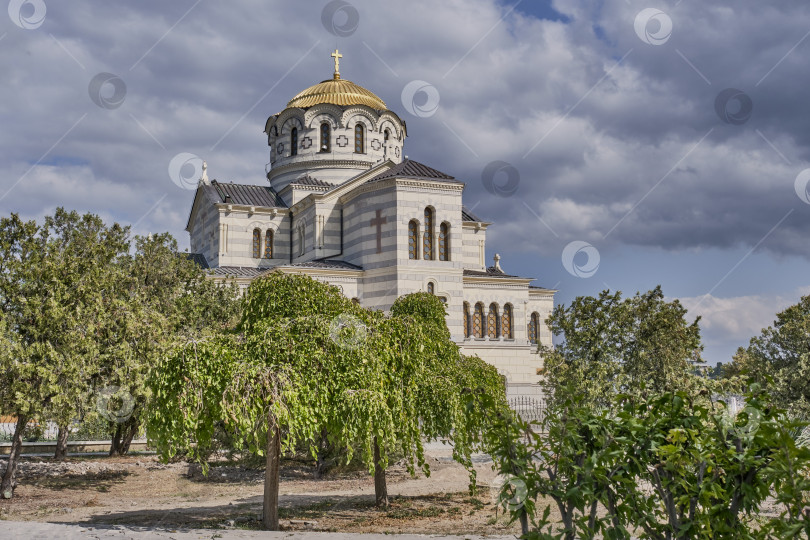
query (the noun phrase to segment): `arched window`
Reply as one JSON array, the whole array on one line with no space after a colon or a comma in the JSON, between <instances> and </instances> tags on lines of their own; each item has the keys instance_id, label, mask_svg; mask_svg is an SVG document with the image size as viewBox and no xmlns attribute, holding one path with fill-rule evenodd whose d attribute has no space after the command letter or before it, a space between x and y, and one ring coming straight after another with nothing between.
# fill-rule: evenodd
<instances>
[{"instance_id":1,"label":"arched window","mask_svg":"<svg viewBox=\"0 0 810 540\"><path fill-rule=\"evenodd\" d=\"M484 338L483 327L483 321L484 317L483 310L483 304L479 302L475 306L473 318L473 333L474 337L479 338Z\"/></svg>"},{"instance_id":2,"label":"arched window","mask_svg":"<svg viewBox=\"0 0 810 540\"><path fill-rule=\"evenodd\" d=\"M320 138L321 136L320 145L320 152L330 152L331 146L330 140L331 128L330 124L326 122L321 124L320 131Z\"/></svg>"},{"instance_id":3,"label":"arched window","mask_svg":"<svg viewBox=\"0 0 810 540\"><path fill-rule=\"evenodd\" d=\"M471 315L470 310L470 306L468 302L463 302L463 329L465 338L469 338L471 334L471 320L470 322Z\"/></svg>"},{"instance_id":4,"label":"arched window","mask_svg":"<svg viewBox=\"0 0 810 540\"><path fill-rule=\"evenodd\" d=\"M261 231L258 229L253 229L253 258L259 259L261 255Z\"/></svg>"},{"instance_id":5,"label":"arched window","mask_svg":"<svg viewBox=\"0 0 810 540\"><path fill-rule=\"evenodd\" d=\"M439 244L439 261L449 261L449 223L444 222L440 225Z\"/></svg>"},{"instance_id":6,"label":"arched window","mask_svg":"<svg viewBox=\"0 0 810 540\"><path fill-rule=\"evenodd\" d=\"M383 146L384 158L387 157L388 149L388 144L390 137L390 132L387 128L384 132L384 141Z\"/></svg>"},{"instance_id":7,"label":"arched window","mask_svg":"<svg viewBox=\"0 0 810 540\"><path fill-rule=\"evenodd\" d=\"M505 303L502 317L501 330L503 337L507 339L514 339L512 322L513 318L513 309L511 304L507 303L506 305Z\"/></svg>"},{"instance_id":8,"label":"arched window","mask_svg":"<svg viewBox=\"0 0 810 540\"><path fill-rule=\"evenodd\" d=\"M419 223L415 220L411 220L409 223L408 241L409 259L418 259L418 249L419 227Z\"/></svg>"},{"instance_id":9,"label":"arched window","mask_svg":"<svg viewBox=\"0 0 810 540\"><path fill-rule=\"evenodd\" d=\"M425 228L423 244L424 258L426 260L434 260L434 248L433 244L434 232L434 213L433 209L429 207L425 209L424 216L424 226Z\"/></svg>"},{"instance_id":10,"label":"arched window","mask_svg":"<svg viewBox=\"0 0 810 540\"><path fill-rule=\"evenodd\" d=\"M365 153L365 144L364 139L365 131L364 124L358 123L355 127L355 153Z\"/></svg>"},{"instance_id":11,"label":"arched window","mask_svg":"<svg viewBox=\"0 0 810 540\"><path fill-rule=\"evenodd\" d=\"M499 324L498 309L496 304L492 303L489 307L488 315L487 320L487 334L490 339L497 339L499 336Z\"/></svg>"},{"instance_id":12,"label":"arched window","mask_svg":"<svg viewBox=\"0 0 810 540\"><path fill-rule=\"evenodd\" d=\"M539 328L539 315L536 311L531 314L530 321L528 327L528 334L530 343L535 344L538 342Z\"/></svg>"},{"instance_id":13,"label":"arched window","mask_svg":"<svg viewBox=\"0 0 810 540\"><path fill-rule=\"evenodd\" d=\"M264 259L272 259L273 255L273 244L274 234L272 230L268 229L265 236L264 251Z\"/></svg>"},{"instance_id":14,"label":"arched window","mask_svg":"<svg viewBox=\"0 0 810 540\"><path fill-rule=\"evenodd\" d=\"M298 230L298 255L300 256L304 254L305 248L305 226L303 223Z\"/></svg>"},{"instance_id":15,"label":"arched window","mask_svg":"<svg viewBox=\"0 0 810 540\"><path fill-rule=\"evenodd\" d=\"M296 156L298 152L298 131L295 127L291 129L290 138L290 156Z\"/></svg>"}]
</instances>

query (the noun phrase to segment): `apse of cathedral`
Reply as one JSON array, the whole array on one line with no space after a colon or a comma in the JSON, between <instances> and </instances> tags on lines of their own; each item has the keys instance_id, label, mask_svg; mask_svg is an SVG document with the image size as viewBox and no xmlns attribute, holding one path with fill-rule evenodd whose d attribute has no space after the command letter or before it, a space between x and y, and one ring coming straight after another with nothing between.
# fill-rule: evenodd
<instances>
[{"instance_id":1,"label":"apse of cathedral","mask_svg":"<svg viewBox=\"0 0 810 540\"><path fill-rule=\"evenodd\" d=\"M340 53L335 50L333 76L294 95L282 111L269 117L264 128L270 157L266 186L209 181L205 171L198 185L188 221L192 257L217 279L233 278L244 290L254 278L270 271L301 273L337 286L348 297L367 307L387 310L398 296L419 291L435 294L446 304L448 330L465 354L475 354L497 367L510 383L520 385L535 383L542 364L537 344L551 346L551 335L544 321L552 309L554 290L532 285L533 278L511 275L501 266L498 254L488 266L486 236L492 223L470 211L463 203L463 181L404 155L407 124L374 93L340 76Z\"/></svg>"}]
</instances>

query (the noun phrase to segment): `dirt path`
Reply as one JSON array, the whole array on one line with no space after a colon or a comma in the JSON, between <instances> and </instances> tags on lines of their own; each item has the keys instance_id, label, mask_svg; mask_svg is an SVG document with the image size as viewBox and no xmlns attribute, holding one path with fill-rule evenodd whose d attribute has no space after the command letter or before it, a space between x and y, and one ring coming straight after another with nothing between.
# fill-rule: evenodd
<instances>
[{"instance_id":1,"label":"dirt path","mask_svg":"<svg viewBox=\"0 0 810 540\"><path fill-rule=\"evenodd\" d=\"M206 478L197 466L184 463L162 464L154 457L134 456L122 458L74 458L65 463L55 463L38 458L24 460L21 465L18 488L12 501L0 501L0 520L71 523L86 526L106 525L153 528L259 529L264 471L252 470L226 463L214 464ZM400 533L490 535L515 534L519 529L507 524L502 512L496 515L495 507L486 487L494 477L490 462L482 457L477 458L476 468L479 484L484 486L474 498L467 493L469 479L466 471L450 459L450 450L440 445L428 448L431 476L412 478L401 464L392 465L388 473L390 509L374 508L373 481L366 471L332 475L317 481L306 463L286 462L282 469L280 512L285 529L291 531L334 531L358 533Z\"/></svg>"}]
</instances>

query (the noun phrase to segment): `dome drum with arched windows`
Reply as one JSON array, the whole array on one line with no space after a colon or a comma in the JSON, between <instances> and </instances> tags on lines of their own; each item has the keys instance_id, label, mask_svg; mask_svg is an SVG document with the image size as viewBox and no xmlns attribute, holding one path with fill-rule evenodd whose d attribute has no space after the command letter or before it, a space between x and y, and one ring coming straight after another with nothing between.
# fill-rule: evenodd
<instances>
[{"instance_id":1,"label":"dome drum with arched windows","mask_svg":"<svg viewBox=\"0 0 810 540\"><path fill-rule=\"evenodd\" d=\"M275 190L281 191L305 170L325 183L340 184L387 159L399 164L402 160L404 140L407 135L406 124L397 114L388 109L384 101L372 92L350 81L341 79L338 68L340 55L337 50L332 54L336 61L334 77L303 90L290 101L283 111L268 118L265 129L270 150L270 169L267 176Z\"/></svg>"}]
</instances>

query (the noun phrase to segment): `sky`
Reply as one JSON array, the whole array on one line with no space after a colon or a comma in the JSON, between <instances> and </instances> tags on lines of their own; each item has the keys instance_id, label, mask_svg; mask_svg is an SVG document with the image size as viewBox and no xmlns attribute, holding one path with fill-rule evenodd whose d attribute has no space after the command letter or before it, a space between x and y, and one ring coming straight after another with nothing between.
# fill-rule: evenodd
<instances>
[{"instance_id":1,"label":"sky","mask_svg":"<svg viewBox=\"0 0 810 540\"><path fill-rule=\"evenodd\" d=\"M269 156L263 124L301 90L332 76L331 50L341 49L341 76L372 90L407 122L406 155L465 181L465 204L493 226L489 230L488 259L499 253L506 272L536 278L536 284L556 289L558 305L608 288L631 294L661 285L668 299L679 299L700 322L708 364L729 361L735 350L773 321L776 313L810 292L810 69L810 11L803 2L611 0L466 0L352 1L184 0L98 1L10 0L7 16L0 16L0 216L15 212L28 219L40 219L60 205L132 226L135 234L170 231L184 250L189 244L185 227L193 195L195 166L179 167L181 153L207 160L211 179L262 185Z\"/></svg>"}]
</instances>

